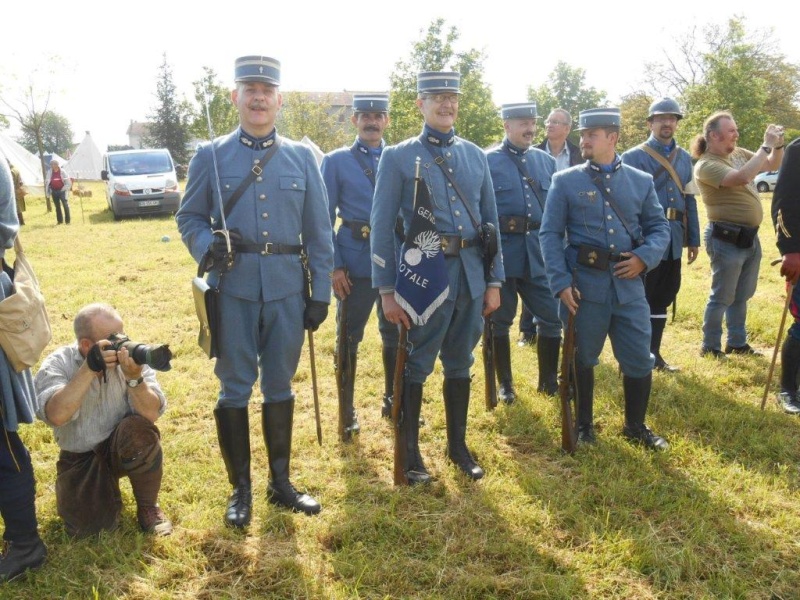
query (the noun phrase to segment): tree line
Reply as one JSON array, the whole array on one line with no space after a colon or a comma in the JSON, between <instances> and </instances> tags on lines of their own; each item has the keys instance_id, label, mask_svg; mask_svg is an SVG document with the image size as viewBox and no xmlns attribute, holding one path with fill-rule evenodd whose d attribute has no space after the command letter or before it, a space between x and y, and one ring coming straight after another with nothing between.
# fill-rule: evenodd
<instances>
[{"instance_id":1,"label":"tree line","mask_svg":"<svg viewBox=\"0 0 800 600\"><path fill-rule=\"evenodd\" d=\"M619 147L626 148L645 140L649 134L645 120L650 102L665 95L675 98L684 109L685 117L676 137L681 145L688 148L691 138L701 132L704 119L716 110L731 110L740 129L740 146L753 149L761 145L764 127L771 121L786 126L787 141L800 136L800 65L789 62L771 37L771 30L748 31L744 17L735 16L724 25L695 26L671 41L661 61L645 64L642 87L612 103L605 91L586 85L586 70L559 60L545 82L528 87L527 100L536 101L540 116L546 116L552 108L562 107L576 117L581 110L599 106L618 105L623 116ZM416 95L416 73L429 70L452 70L460 72L462 95L457 126L459 135L485 148L502 140L503 130L498 108L494 103L490 86L484 81L484 52L474 49L457 51L458 29L437 18L424 30L407 58L398 61L390 77L391 125L386 134L387 143L395 143L419 133L422 121L414 102ZM214 136L230 132L239 124L236 109L230 101L230 88L211 68L203 67L203 77L193 83L193 103L179 93L165 54L158 73L154 105L148 115L149 137L144 141L148 146L169 148L177 163L186 165L193 151L189 140L209 138L208 119ZM343 107L332 106L332 95L315 95L287 91L277 125L279 132L295 140L307 135L325 152L351 143L355 134ZM13 110L7 115L21 123L22 135L20 143L31 151L49 150L63 155L71 149L72 132L67 118L33 104L33 90L29 90L28 111L16 109L0 93L0 102Z\"/></svg>"}]
</instances>

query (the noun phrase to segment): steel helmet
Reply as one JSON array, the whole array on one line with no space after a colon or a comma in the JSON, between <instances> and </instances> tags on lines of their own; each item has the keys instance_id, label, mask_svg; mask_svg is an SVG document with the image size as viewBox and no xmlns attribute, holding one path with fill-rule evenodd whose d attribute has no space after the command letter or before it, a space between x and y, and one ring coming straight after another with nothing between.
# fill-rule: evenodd
<instances>
[{"instance_id":1,"label":"steel helmet","mask_svg":"<svg viewBox=\"0 0 800 600\"><path fill-rule=\"evenodd\" d=\"M679 120L683 118L683 114L679 105L674 99L668 97L664 97L653 102L649 107L648 120L652 119L654 115L665 114L674 114Z\"/></svg>"}]
</instances>

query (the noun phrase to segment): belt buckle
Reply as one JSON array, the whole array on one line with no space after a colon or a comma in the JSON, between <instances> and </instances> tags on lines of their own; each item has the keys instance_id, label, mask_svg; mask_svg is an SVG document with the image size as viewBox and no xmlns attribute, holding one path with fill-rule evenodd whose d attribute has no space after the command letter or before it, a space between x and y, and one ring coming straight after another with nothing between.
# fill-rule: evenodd
<instances>
[{"instance_id":1,"label":"belt buckle","mask_svg":"<svg viewBox=\"0 0 800 600\"><path fill-rule=\"evenodd\" d=\"M675 220L675 219L677 215L677 211L675 208L671 207L667 209L666 215L667 219L671 220Z\"/></svg>"},{"instance_id":2,"label":"belt buckle","mask_svg":"<svg viewBox=\"0 0 800 600\"><path fill-rule=\"evenodd\" d=\"M260 176L263 172L263 170L259 165L255 164L252 168L251 170L256 176Z\"/></svg>"},{"instance_id":3,"label":"belt buckle","mask_svg":"<svg viewBox=\"0 0 800 600\"><path fill-rule=\"evenodd\" d=\"M262 251L262 255L271 255L273 254L272 249L273 243L269 242L268 242L264 244L264 251Z\"/></svg>"},{"instance_id":4,"label":"belt buckle","mask_svg":"<svg viewBox=\"0 0 800 600\"><path fill-rule=\"evenodd\" d=\"M461 237L460 240L459 245L461 249L463 249L469 247L468 244L469 240L464 239L466 238Z\"/></svg>"}]
</instances>

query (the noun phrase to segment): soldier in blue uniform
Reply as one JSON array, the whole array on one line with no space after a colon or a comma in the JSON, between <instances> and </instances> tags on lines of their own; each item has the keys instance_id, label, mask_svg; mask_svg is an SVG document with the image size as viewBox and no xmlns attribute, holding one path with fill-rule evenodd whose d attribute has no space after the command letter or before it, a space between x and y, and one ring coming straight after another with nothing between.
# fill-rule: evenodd
<instances>
[{"instance_id":1,"label":"soldier in blue uniform","mask_svg":"<svg viewBox=\"0 0 800 600\"><path fill-rule=\"evenodd\" d=\"M651 176L622 163L615 150L619 135L620 115L617 108L598 108L580 112L581 154L589 162L557 173L553 178L540 231L540 242L551 292L561 299L562 321L566 320L567 310L576 315L576 387L578 403L578 440L589 444L595 441L593 418L594 369L606 338L610 337L613 349L624 376L625 420L623 436L653 449L667 449L667 442L652 432L644 423L650 392L654 359L649 350L650 322L642 275L660 262L670 237L669 226L655 192Z\"/></svg>"},{"instance_id":2,"label":"soldier in blue uniform","mask_svg":"<svg viewBox=\"0 0 800 600\"><path fill-rule=\"evenodd\" d=\"M440 232L449 280L449 296L424 325L410 329L408 335L409 349L403 399L405 435L408 461L404 468L411 485L431 480L418 448L419 418L424 383L433 370L436 357L440 356L445 378L443 391L446 414L449 458L471 479L480 479L484 472L470 454L465 442L470 389L470 369L474 361L472 352L482 334L482 320L500 305L500 289L504 276L501 254L496 255L487 277L484 272L479 232L484 223L497 224L496 203L486 156L476 145L456 136L453 128L458 113L460 76L458 72L420 72L417 79L418 98L416 103L426 121L421 135L385 149L380 163L371 218L372 281L379 290L385 316L390 322L410 327L409 317L394 298L397 264L393 232L398 215L410 227L414 198L415 168L417 157L421 159L420 176L428 187L434 208L436 228Z\"/></svg>"},{"instance_id":3,"label":"soldier in blue uniform","mask_svg":"<svg viewBox=\"0 0 800 600\"><path fill-rule=\"evenodd\" d=\"M700 244L699 221L692 177L693 167L690 154L678 146L674 136L679 120L684 117L677 102L671 98L662 98L650 104L647 122L652 133L646 142L623 153L621 158L623 162L652 175L658 197L670 226L671 238L661 262L645 276L645 289L650 311L652 334L650 349L655 359L654 369L670 372L678 371L677 367L670 366L661 356L660 347L667 319L667 309L675 300L681 284L681 262L682 250L685 240L687 247L687 263L691 264L697 258Z\"/></svg>"},{"instance_id":4,"label":"soldier in blue uniform","mask_svg":"<svg viewBox=\"0 0 800 600\"><path fill-rule=\"evenodd\" d=\"M181 237L193 257L209 271L209 284L219 286L221 319L220 352L214 369L221 385L215 412L219 444L233 490L225 515L227 525L244 528L251 519L250 447L247 404L260 369L260 385L263 396L262 423L271 473L266 495L272 504L315 515L321 508L315 499L294 489L289 479L294 397L290 383L297 369L306 328L316 330L327 316L333 260L332 235L324 184L314 156L308 147L278 136L274 124L283 99L279 92L280 62L265 56L246 56L235 60L236 88L231 95L239 113L240 128L200 147L190 163L185 194L176 218ZM233 252L233 264L222 234L221 205L225 205ZM312 286L310 298L304 298L304 273L300 252L307 254ZM250 175L252 179L231 209L229 201Z\"/></svg>"},{"instance_id":5,"label":"soldier in blue uniform","mask_svg":"<svg viewBox=\"0 0 800 600\"><path fill-rule=\"evenodd\" d=\"M539 245L538 233L552 177L555 172L555 160L545 152L532 146L536 129L537 108L535 103L504 104L500 109L506 135L500 145L487 153L496 198L506 280L501 290L501 306L491 317L495 321L494 338L495 366L500 387L498 393L500 398L510 404L516 399L511 368L509 330L517 310L517 294L521 296L524 304L536 318L538 326L537 347L539 376L538 391L554 395L558 388L557 372L561 330L557 302L550 292Z\"/></svg>"},{"instance_id":6,"label":"soldier in blue uniform","mask_svg":"<svg viewBox=\"0 0 800 600\"><path fill-rule=\"evenodd\" d=\"M786 146L772 200L771 213L777 236L776 244L782 256L780 273L787 281L787 290L792 289L790 309L795 321L789 328L781 349L781 370L780 391L777 397L778 404L787 414L796 415L800 414L800 398L798 394L798 377L800 373L800 286L798 282L800 275L800 137ZM793 289L788 284L794 284Z\"/></svg>"},{"instance_id":7,"label":"soldier in blue uniform","mask_svg":"<svg viewBox=\"0 0 800 600\"><path fill-rule=\"evenodd\" d=\"M344 390L338 390L344 396L346 437L360 430L354 405L354 387L359 343L363 340L365 326L373 307L377 306L378 321L383 344L382 352L385 380L382 414L385 418L390 416L393 384L398 338L397 327L386 320L380 304L378 291L372 287L370 253L370 226L369 221L375 185L375 174L384 147L383 132L390 123L388 94L354 94L352 122L359 132L353 146L335 150L324 157L321 168L328 195L331 221L335 225L337 211L342 223L334 236L334 267L332 285L334 293L339 300L337 311L337 336L348 336L349 357L337 357L337 367L348 371ZM343 311L344 302L348 308Z\"/></svg>"}]
</instances>

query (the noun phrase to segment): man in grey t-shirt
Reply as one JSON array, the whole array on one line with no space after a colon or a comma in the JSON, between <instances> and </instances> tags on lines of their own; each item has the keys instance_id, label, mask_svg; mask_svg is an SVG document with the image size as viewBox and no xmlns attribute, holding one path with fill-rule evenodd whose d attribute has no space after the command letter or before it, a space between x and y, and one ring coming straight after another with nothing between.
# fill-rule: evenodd
<instances>
[{"instance_id":1,"label":"man in grey t-shirt","mask_svg":"<svg viewBox=\"0 0 800 600\"><path fill-rule=\"evenodd\" d=\"M119 479L128 476L137 505L137 518L142 531L168 536L172 531L172 525L158 505L157 500L162 478L162 453L159 430L154 423L166 408L166 399L156 380L153 368L135 363L125 346L116 351L108 337L124 332L122 319L114 308L106 304L90 304L80 310L74 320L76 343L57 349L44 360L34 380L37 399L37 416L54 428L55 439L61 450L57 466L56 495L58 512L71 535L82 536L117 527L121 510Z\"/></svg>"}]
</instances>

